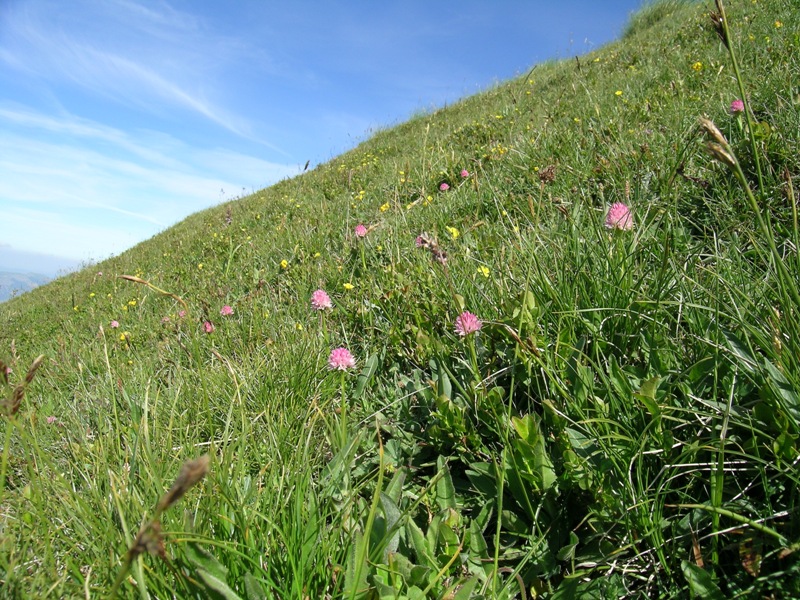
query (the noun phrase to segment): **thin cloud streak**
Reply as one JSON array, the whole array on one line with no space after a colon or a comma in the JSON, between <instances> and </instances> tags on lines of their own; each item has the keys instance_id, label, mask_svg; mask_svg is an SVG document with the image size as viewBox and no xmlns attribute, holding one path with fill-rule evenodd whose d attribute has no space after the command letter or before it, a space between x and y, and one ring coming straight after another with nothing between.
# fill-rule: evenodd
<instances>
[{"instance_id":1,"label":"thin cloud streak","mask_svg":"<svg viewBox=\"0 0 800 600\"><path fill-rule=\"evenodd\" d=\"M18 248L60 254L59 248L110 247L118 251L137 241L151 236L190 213L221 202L220 190L258 189L275 181L299 173L299 165L281 165L225 149L193 148L170 136L153 132L124 132L70 115L57 119L24 107L0 107L0 207L4 216L3 240ZM106 234L80 240L94 226ZM32 244L29 233L33 226L42 242ZM51 222L47 235L41 224ZM73 258L96 258L72 253ZM60 213L45 220L44 215ZM61 223L65 228L60 230L54 223Z\"/></svg>"},{"instance_id":2,"label":"thin cloud streak","mask_svg":"<svg viewBox=\"0 0 800 600\"><path fill-rule=\"evenodd\" d=\"M188 37L173 36L159 54L149 54L125 46L124 40L117 40L114 48L87 43L57 28L53 23L25 12L12 19L9 35L16 42L17 52L2 51L0 58L7 66L31 76L53 83L67 81L97 95L109 98L120 104L147 111L163 117L166 105L176 109L189 110L237 136L287 156L279 146L256 136L251 120L230 113L208 98L195 82L205 82L210 89L221 89L220 81L215 86L216 74L202 66L209 63L209 51L199 52L199 47L212 49L220 45L215 39L205 39L203 44L196 36L203 34L196 27L186 28L193 34ZM147 20L156 22L158 13L143 7L133 13L147 15ZM147 37L148 32L139 27L137 22L125 22L125 29L136 29ZM173 27L183 18L162 18L160 22ZM146 40L138 39L138 49L149 47ZM108 25L112 28L122 26L121 21ZM123 2L122 6L134 9L135 5ZM136 55L139 59L133 60L124 55Z\"/></svg>"}]
</instances>

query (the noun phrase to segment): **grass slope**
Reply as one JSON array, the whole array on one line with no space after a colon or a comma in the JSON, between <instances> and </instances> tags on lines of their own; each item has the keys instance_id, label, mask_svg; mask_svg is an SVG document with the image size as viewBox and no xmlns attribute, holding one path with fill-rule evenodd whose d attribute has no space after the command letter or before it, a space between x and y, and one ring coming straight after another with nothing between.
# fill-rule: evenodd
<instances>
[{"instance_id":1,"label":"grass slope","mask_svg":"<svg viewBox=\"0 0 800 600\"><path fill-rule=\"evenodd\" d=\"M539 65L526 76L393 128L309 173L196 215L118 257L0 305L0 357L9 367L0 476L0 577L6 597L150 597L245 598L798 597L800 522L797 512L800 407L797 180L799 167L798 12L790 0L740 0L725 8L740 78L707 6L665 1L634 17L622 40L577 59ZM605 228L605 213L614 201L631 206L632 230ZM326 362L335 347L346 347L356 359L355 369L332 372ZM463 310L478 316L483 328L462 338L454 329ZM315 312L309 301L315 289L327 290L333 308ZM747 112L733 116L728 109L744 90ZM704 114L718 126L705 133L697 121Z\"/></svg>"}]
</instances>

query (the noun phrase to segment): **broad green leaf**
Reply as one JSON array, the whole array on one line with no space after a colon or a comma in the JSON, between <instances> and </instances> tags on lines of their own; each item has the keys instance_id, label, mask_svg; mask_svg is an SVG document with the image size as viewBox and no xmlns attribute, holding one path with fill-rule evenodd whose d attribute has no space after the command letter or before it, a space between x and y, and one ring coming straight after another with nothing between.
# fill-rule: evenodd
<instances>
[{"instance_id":1,"label":"broad green leaf","mask_svg":"<svg viewBox=\"0 0 800 600\"><path fill-rule=\"evenodd\" d=\"M437 460L437 466L439 474L443 474L436 483L436 497L437 503L441 509L454 509L457 507L455 490L448 465L445 457L440 455Z\"/></svg>"},{"instance_id":2,"label":"broad green leaf","mask_svg":"<svg viewBox=\"0 0 800 600\"><path fill-rule=\"evenodd\" d=\"M757 363L749 350L741 340L730 331L724 328L722 332L727 342L729 348L733 354L738 360L739 365L745 369L748 373L753 374L756 372Z\"/></svg>"},{"instance_id":3,"label":"broad green leaf","mask_svg":"<svg viewBox=\"0 0 800 600\"><path fill-rule=\"evenodd\" d=\"M216 577L204 569L197 569L197 574L200 578L208 590L211 590L226 600L242 600L240 596L235 592L222 580ZM208 597L212 597L210 593Z\"/></svg>"},{"instance_id":4,"label":"broad green leaf","mask_svg":"<svg viewBox=\"0 0 800 600\"><path fill-rule=\"evenodd\" d=\"M246 572L244 576L245 591L247 600L267 600L267 598L260 583L252 573Z\"/></svg>"},{"instance_id":5,"label":"broad green leaf","mask_svg":"<svg viewBox=\"0 0 800 600\"><path fill-rule=\"evenodd\" d=\"M546 491L555 483L556 477L552 462L547 453L545 441L540 428L540 418L534 414L529 414L522 418L512 417L512 424L519 436L512 444L522 457L529 472L534 475L541 490Z\"/></svg>"},{"instance_id":6,"label":"broad green leaf","mask_svg":"<svg viewBox=\"0 0 800 600\"><path fill-rule=\"evenodd\" d=\"M725 596L714 581L709 573L702 568L685 560L681 564L682 571L688 583L692 595L703 600L725 600Z\"/></svg>"},{"instance_id":7,"label":"broad green leaf","mask_svg":"<svg viewBox=\"0 0 800 600\"><path fill-rule=\"evenodd\" d=\"M401 512L392 499L386 493L381 493L380 498L386 525L386 533L390 536L386 543L384 554L384 561L386 560L389 553L396 552L399 542L400 532L400 528L396 526L401 516Z\"/></svg>"},{"instance_id":8,"label":"broad green leaf","mask_svg":"<svg viewBox=\"0 0 800 600\"><path fill-rule=\"evenodd\" d=\"M396 504L399 504L402 496L403 486L407 472L406 468L402 467L397 469L388 485L387 485L384 493Z\"/></svg>"},{"instance_id":9,"label":"broad green leaf","mask_svg":"<svg viewBox=\"0 0 800 600\"><path fill-rule=\"evenodd\" d=\"M416 562L434 569L438 569L436 560L433 558L435 554L435 547L429 549L428 542L425 535L412 519L408 519L406 523L406 530L409 535L415 554Z\"/></svg>"},{"instance_id":10,"label":"broad green leaf","mask_svg":"<svg viewBox=\"0 0 800 600\"><path fill-rule=\"evenodd\" d=\"M208 551L203 548L198 544L193 542L189 542L184 546L185 556L199 571L201 569L215 578L224 581L227 579L228 569L223 565Z\"/></svg>"},{"instance_id":11,"label":"broad green leaf","mask_svg":"<svg viewBox=\"0 0 800 600\"><path fill-rule=\"evenodd\" d=\"M361 397L366 386L374 376L379 366L379 359L377 355L373 353L368 357L362 370L358 377L355 388L353 392L353 397L357 398Z\"/></svg>"},{"instance_id":12,"label":"broad green leaf","mask_svg":"<svg viewBox=\"0 0 800 600\"><path fill-rule=\"evenodd\" d=\"M472 594L476 586L479 582L478 576L474 576L463 582L460 582L450 587L445 594L445 597L451 598L454 600L468 600L472 598Z\"/></svg>"},{"instance_id":13,"label":"broad green leaf","mask_svg":"<svg viewBox=\"0 0 800 600\"><path fill-rule=\"evenodd\" d=\"M565 561L570 561L574 558L576 549L579 543L579 539L577 535L572 531L571 531L569 535L569 542L562 547L558 552L557 555L558 560Z\"/></svg>"},{"instance_id":14,"label":"broad green leaf","mask_svg":"<svg viewBox=\"0 0 800 600\"><path fill-rule=\"evenodd\" d=\"M369 573L369 568L367 563L368 553L364 551L366 543L368 545L368 540L360 531L355 533L355 539L348 554L347 567L345 574L344 595L347 597L356 597L369 589L369 585L367 582L367 577Z\"/></svg>"},{"instance_id":15,"label":"broad green leaf","mask_svg":"<svg viewBox=\"0 0 800 600\"><path fill-rule=\"evenodd\" d=\"M650 414L655 418L661 416L661 409L656 401L655 396L661 377L655 376L643 382L639 390L634 393L634 396L642 402Z\"/></svg>"}]
</instances>

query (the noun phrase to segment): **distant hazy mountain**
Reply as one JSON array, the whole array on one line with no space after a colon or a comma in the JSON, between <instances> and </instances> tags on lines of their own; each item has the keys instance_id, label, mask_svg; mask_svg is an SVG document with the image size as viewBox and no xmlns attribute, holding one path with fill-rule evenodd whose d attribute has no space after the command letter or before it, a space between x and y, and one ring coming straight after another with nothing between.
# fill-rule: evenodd
<instances>
[{"instance_id":1,"label":"distant hazy mountain","mask_svg":"<svg viewBox=\"0 0 800 600\"><path fill-rule=\"evenodd\" d=\"M28 291L51 280L51 278L45 275L36 273L24 273L0 272L0 303L10 298L14 295Z\"/></svg>"}]
</instances>

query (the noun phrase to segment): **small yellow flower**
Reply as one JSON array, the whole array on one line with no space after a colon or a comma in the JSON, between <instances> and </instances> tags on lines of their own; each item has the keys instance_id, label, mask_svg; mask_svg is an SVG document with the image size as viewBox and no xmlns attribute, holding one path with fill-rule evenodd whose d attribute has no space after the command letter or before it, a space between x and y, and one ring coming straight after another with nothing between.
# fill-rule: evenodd
<instances>
[{"instance_id":1,"label":"small yellow flower","mask_svg":"<svg viewBox=\"0 0 800 600\"><path fill-rule=\"evenodd\" d=\"M617 90L616 92L615 90L615 95L618 96L622 96L623 94L622 90Z\"/></svg>"},{"instance_id":2,"label":"small yellow flower","mask_svg":"<svg viewBox=\"0 0 800 600\"><path fill-rule=\"evenodd\" d=\"M774 24L775 28L780 28L784 25L783 24L780 20L776 20Z\"/></svg>"},{"instance_id":3,"label":"small yellow flower","mask_svg":"<svg viewBox=\"0 0 800 600\"><path fill-rule=\"evenodd\" d=\"M702 71L703 67L703 66L702 62L698 61L692 64L692 69L697 72L698 72Z\"/></svg>"},{"instance_id":4,"label":"small yellow flower","mask_svg":"<svg viewBox=\"0 0 800 600\"><path fill-rule=\"evenodd\" d=\"M284 259L285 260L281 260L280 265L281 269L285 270L286 269L288 268L288 261Z\"/></svg>"},{"instance_id":5,"label":"small yellow flower","mask_svg":"<svg viewBox=\"0 0 800 600\"><path fill-rule=\"evenodd\" d=\"M135 306L136 306L137 302L136 300L130 300L128 303L128 305L132 307Z\"/></svg>"},{"instance_id":6,"label":"small yellow flower","mask_svg":"<svg viewBox=\"0 0 800 600\"><path fill-rule=\"evenodd\" d=\"M76 313L77 312L81 309L77 305L73 307L73 309Z\"/></svg>"},{"instance_id":7,"label":"small yellow flower","mask_svg":"<svg viewBox=\"0 0 800 600\"><path fill-rule=\"evenodd\" d=\"M314 257L315 258L319 258L321 255L321 253L319 252L315 252Z\"/></svg>"},{"instance_id":8,"label":"small yellow flower","mask_svg":"<svg viewBox=\"0 0 800 600\"><path fill-rule=\"evenodd\" d=\"M349 282L345 282L343 285L344 289L350 291L348 290L352 290L354 287L354 285L353 284Z\"/></svg>"},{"instance_id":9,"label":"small yellow flower","mask_svg":"<svg viewBox=\"0 0 800 600\"><path fill-rule=\"evenodd\" d=\"M381 212L385 212L389 210L390 206L389 202L387 202L380 206L380 210Z\"/></svg>"},{"instance_id":10,"label":"small yellow flower","mask_svg":"<svg viewBox=\"0 0 800 600\"><path fill-rule=\"evenodd\" d=\"M490 273L489 269L485 266L482 266L478 267L478 272L486 278L488 278Z\"/></svg>"},{"instance_id":11,"label":"small yellow flower","mask_svg":"<svg viewBox=\"0 0 800 600\"><path fill-rule=\"evenodd\" d=\"M377 245L376 248L377 251L379 252L383 250L382 245Z\"/></svg>"},{"instance_id":12,"label":"small yellow flower","mask_svg":"<svg viewBox=\"0 0 800 600\"><path fill-rule=\"evenodd\" d=\"M89 298L93 298L95 297L95 293L93 292L89 294Z\"/></svg>"},{"instance_id":13,"label":"small yellow flower","mask_svg":"<svg viewBox=\"0 0 800 600\"><path fill-rule=\"evenodd\" d=\"M295 326L298 331L302 331L303 329L303 325L300 323L296 323L296 326Z\"/></svg>"},{"instance_id":14,"label":"small yellow flower","mask_svg":"<svg viewBox=\"0 0 800 600\"><path fill-rule=\"evenodd\" d=\"M107 299L112 299L113 297L111 293L108 293L107 295Z\"/></svg>"},{"instance_id":15,"label":"small yellow flower","mask_svg":"<svg viewBox=\"0 0 800 600\"><path fill-rule=\"evenodd\" d=\"M203 263L199 263L197 266L198 269L201 270L203 269L204 265Z\"/></svg>"},{"instance_id":16,"label":"small yellow flower","mask_svg":"<svg viewBox=\"0 0 800 600\"><path fill-rule=\"evenodd\" d=\"M453 240L457 239L460 235L460 231L456 228L447 226L446 229L450 234Z\"/></svg>"}]
</instances>

